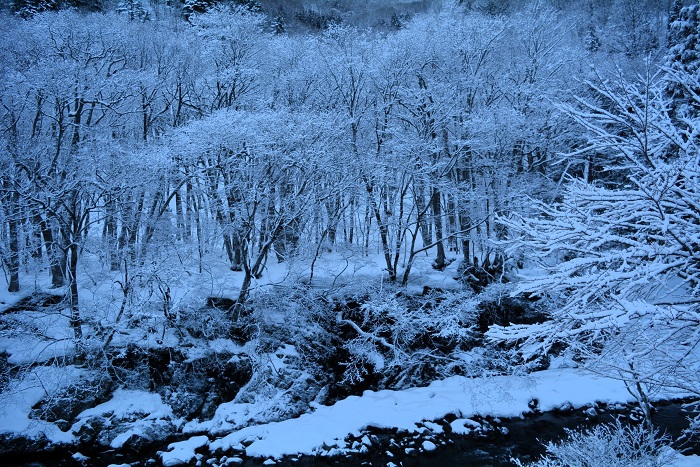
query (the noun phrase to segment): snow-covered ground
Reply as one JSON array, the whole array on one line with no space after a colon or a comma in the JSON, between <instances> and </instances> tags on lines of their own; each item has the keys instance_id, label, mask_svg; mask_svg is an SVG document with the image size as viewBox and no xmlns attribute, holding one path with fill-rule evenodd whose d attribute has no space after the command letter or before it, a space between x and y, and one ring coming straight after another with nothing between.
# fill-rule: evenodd
<instances>
[{"instance_id":1,"label":"snow-covered ground","mask_svg":"<svg viewBox=\"0 0 700 467\"><path fill-rule=\"evenodd\" d=\"M108 402L87 410L76 417L75 430L92 415L134 415L137 421L111 443L116 449L128 437L147 428L141 421L155 425L167 423L193 436L185 441L171 444L168 452L161 453L164 465L174 465L194 459L195 452L208 444L211 452L244 446L247 456L278 458L286 455L305 454L311 455L334 445L339 452L349 448L344 441L348 435L357 435L368 427L397 428L417 433L419 423L439 420L451 413L459 417L453 424L454 431L469 432L472 416L517 417L530 410L534 400L538 410L545 411L566 405L580 407L599 401L609 403L635 402L622 381L591 374L574 367L539 372L526 376L503 376L476 378L454 377L434 382L428 386L397 391L367 391L361 396L349 397L330 406L314 405L309 412L297 418L256 425L252 403L222 403L211 420L197 421L183 425L173 417L171 409L158 395L142 391L117 390ZM50 441L68 443L77 441L71 431L61 431L55 424L29 418L31 408L48 393L77 376L81 370L71 367L41 367L35 369L28 377L5 390L0 408L0 433L13 433L33 436L45 435ZM192 267L177 271L162 265L159 278L170 281L174 308L201 305L208 296L235 297L241 282L241 273L231 272L224 261L207 261L207 266L201 275ZM313 285L346 291L382 279L382 259L380 255L365 256L350 250L323 256L316 264ZM10 354L10 363L38 362L73 352L69 340L57 340L71 335L66 316L36 314L48 331L43 339L28 342L26 337L0 339L0 350ZM120 299L116 276L96 279L98 271L86 267L80 277L82 303L86 316L98 309L103 314L94 316L104 324L119 325L113 319ZM447 271L437 272L430 267L431 257L421 255L414 266L409 289L419 291L425 286L446 289L458 287L453 278L457 263L451 264ZM253 293L278 284L301 281L310 274L308 263L299 262L288 264L270 264L262 278L254 284ZM48 290L48 280L23 284L23 294L9 294L0 286L1 309L34 292ZM113 346L143 339L144 329L120 329L125 332L115 338ZM679 460L678 466L700 465L700 458L686 457ZM665 392L652 395L658 400L685 396L686 394ZM208 342L209 346L232 345L230 340ZM167 336L162 343L149 339L147 345L168 345Z\"/></svg>"},{"instance_id":2,"label":"snow-covered ground","mask_svg":"<svg viewBox=\"0 0 700 467\"><path fill-rule=\"evenodd\" d=\"M152 322L161 322L163 318L162 305L159 301L158 286L168 289L170 305L173 310L202 307L208 297L236 297L243 281L243 273L231 271L227 260L219 254L211 253L205 259L205 266L200 274L194 257L184 263L175 253L161 257L159 262L148 265L141 271L131 273L143 276L136 281L139 287L132 287L130 303L139 303L128 311L132 314L139 314ZM85 254L80 265L78 277L81 316L85 322L98 322L105 328L113 328L119 331L113 337L112 346L117 347L132 343L145 347L176 346L180 343L167 328L164 332L143 333L143 329L125 329L125 316L117 323L117 316L123 297L120 282L125 281L121 273L112 271L98 258ZM68 311L47 310L16 314L18 322L25 321L38 331L9 333L0 336L0 352L8 353L10 365L23 365L42 362L73 354L75 349ZM364 292L363 288L384 280L384 259L380 253L364 254L357 249L348 247L319 257L314 267L314 278L311 285L348 294ZM251 295L281 285L307 283L311 273L310 258L303 258L281 263L270 260L261 277L253 280ZM416 257L408 287L410 292L421 292L425 286L446 290L460 287L454 279L458 261L453 262L445 271L436 271L431 266L433 254L422 254ZM49 275L44 271L32 275L21 274L21 292L8 293L5 278L0 275L0 313L24 298L38 293L67 294L67 289L51 289ZM93 331L84 326L83 333L89 339Z\"/></svg>"},{"instance_id":3,"label":"snow-covered ground","mask_svg":"<svg viewBox=\"0 0 700 467\"><path fill-rule=\"evenodd\" d=\"M517 417L529 411L535 402L539 410L546 411L568 405L577 408L598 401L608 403L635 402L622 381L585 373L578 369L570 368L537 372L526 376L504 376L480 378L453 377L432 383L428 386L400 391L366 391L361 397L353 396L329 406L316 406L315 411L290 420L246 427L214 441L208 447L213 452L246 445L245 451L248 456L279 458L286 455L304 454L313 455L330 446L341 450L348 448L344 440L349 434L357 436L368 427L403 429L413 433L421 430L417 423L440 419L449 413L456 414L464 432L469 431L469 416ZM243 404L221 405L212 421L197 424L196 428L204 432L220 432L222 427L239 419L242 412L249 409ZM190 440L171 445L173 453L163 453L163 460L173 464L176 458L194 459L194 448L188 451L187 446L201 447L202 438L194 437ZM658 399L681 397L686 394L665 392L654 395ZM694 459L683 459L688 463Z\"/></svg>"},{"instance_id":4,"label":"snow-covered ground","mask_svg":"<svg viewBox=\"0 0 700 467\"><path fill-rule=\"evenodd\" d=\"M44 436L52 442L61 443L69 443L74 441L75 437L70 433L61 431L55 424L40 420L29 418L32 407L37 403L50 391L55 391L60 388L69 385L71 381L79 377L84 371L71 366L62 368L52 367L42 367L34 369L21 380L11 382L8 387L0 394L0 433L20 434L30 437L37 437Z\"/></svg>"}]
</instances>

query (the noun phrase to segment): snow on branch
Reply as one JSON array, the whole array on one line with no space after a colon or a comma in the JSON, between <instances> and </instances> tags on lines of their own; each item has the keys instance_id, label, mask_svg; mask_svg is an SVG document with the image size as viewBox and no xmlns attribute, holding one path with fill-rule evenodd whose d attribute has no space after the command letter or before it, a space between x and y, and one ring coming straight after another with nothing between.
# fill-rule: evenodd
<instances>
[{"instance_id":1,"label":"snow on branch","mask_svg":"<svg viewBox=\"0 0 700 467\"><path fill-rule=\"evenodd\" d=\"M492 326L486 336L493 342L517 342L523 357L527 359L547 353L561 343L591 356L614 350L622 368L636 368L633 378L659 382L661 375L680 374L699 348L700 260L700 193L697 134L700 124L699 116L678 121L670 116L670 103L664 92L664 81L685 79L679 71L643 77L637 84L623 81L588 83L598 99L578 99L577 105L561 107L585 130L586 146L568 157L601 157L607 168L605 175L596 180L569 179L562 197L553 203L534 202L539 214L530 218L514 215L497 220L511 232L508 254L529 259L533 267L524 272L513 293L549 297L557 304L548 322L529 325Z\"/></svg>"}]
</instances>

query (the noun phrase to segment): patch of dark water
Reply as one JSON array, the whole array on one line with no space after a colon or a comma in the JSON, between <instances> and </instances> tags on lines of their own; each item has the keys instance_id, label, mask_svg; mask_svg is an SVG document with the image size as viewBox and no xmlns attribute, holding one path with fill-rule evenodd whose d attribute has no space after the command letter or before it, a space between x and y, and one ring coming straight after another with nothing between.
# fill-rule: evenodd
<instances>
[{"instance_id":1,"label":"patch of dark water","mask_svg":"<svg viewBox=\"0 0 700 467\"><path fill-rule=\"evenodd\" d=\"M448 444L433 455L422 455L418 457L403 459L402 465L408 467L451 467L457 465L468 467L502 467L514 465L511 459L517 459L525 463L537 460L545 453L544 443L560 440L565 436L565 429L591 428L597 424L614 422L618 415L607 413L588 419L572 414L543 413L532 417L504 421L503 426L508 429L508 435L488 438L479 440L453 436ZM680 403L669 403L657 406L652 418L653 424L671 439L676 440L688 426L687 414ZM687 454L700 454L700 444L676 446Z\"/></svg>"}]
</instances>

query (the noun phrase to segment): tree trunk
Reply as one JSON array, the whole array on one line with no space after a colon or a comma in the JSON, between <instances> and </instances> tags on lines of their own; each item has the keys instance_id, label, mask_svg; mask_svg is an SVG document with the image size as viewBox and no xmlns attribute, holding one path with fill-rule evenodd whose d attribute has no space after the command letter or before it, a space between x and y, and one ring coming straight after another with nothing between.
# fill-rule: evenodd
<instances>
[{"instance_id":1,"label":"tree trunk","mask_svg":"<svg viewBox=\"0 0 700 467\"><path fill-rule=\"evenodd\" d=\"M389 241L389 235L388 228L385 222L383 221L380 208L373 196L373 186L368 182L366 182L366 188L368 196L368 206L371 211L371 213L377 221L378 227L380 234L381 243L383 254L389 275L389 278L392 282L396 280L396 272L393 266ZM368 224L367 229L367 241L368 243L370 226Z\"/></svg>"},{"instance_id":2,"label":"tree trunk","mask_svg":"<svg viewBox=\"0 0 700 467\"><path fill-rule=\"evenodd\" d=\"M118 252L118 240L116 216L116 203L112 194L108 194L106 197L105 208L105 218L103 232L103 239L107 246L110 260L110 271L116 271L120 269L120 260Z\"/></svg>"},{"instance_id":3,"label":"tree trunk","mask_svg":"<svg viewBox=\"0 0 700 467\"><path fill-rule=\"evenodd\" d=\"M352 245L354 241L355 231L356 202L355 194L352 194L350 201L350 210L348 231L348 235L346 239L347 242Z\"/></svg>"},{"instance_id":4,"label":"tree trunk","mask_svg":"<svg viewBox=\"0 0 700 467\"><path fill-rule=\"evenodd\" d=\"M417 210L419 213L423 213L427 212L424 196L424 185L422 181L415 181L415 194L414 198ZM424 216L420 216L418 222L423 245L427 245L432 243L432 233Z\"/></svg>"},{"instance_id":5,"label":"tree trunk","mask_svg":"<svg viewBox=\"0 0 700 467\"><path fill-rule=\"evenodd\" d=\"M20 288L19 281L19 271L20 267L19 256L19 232L17 214L19 204L18 200L19 196L17 192L14 192L9 195L10 203L8 224L9 230L9 255L7 259L7 264L10 275L8 289L9 292L19 292Z\"/></svg>"},{"instance_id":6,"label":"tree trunk","mask_svg":"<svg viewBox=\"0 0 700 467\"><path fill-rule=\"evenodd\" d=\"M188 240L189 236L185 226L183 211L183 201L179 188L175 193L175 207L177 223L177 236L178 240Z\"/></svg>"},{"instance_id":7,"label":"tree trunk","mask_svg":"<svg viewBox=\"0 0 700 467\"><path fill-rule=\"evenodd\" d=\"M80 317L79 308L78 282L77 279L77 268L79 252L79 246L77 242L71 242L69 249L69 268L68 273L70 285L70 301L71 311L70 324L74 332L74 336L77 341L82 340L82 322Z\"/></svg>"},{"instance_id":8,"label":"tree trunk","mask_svg":"<svg viewBox=\"0 0 700 467\"><path fill-rule=\"evenodd\" d=\"M432 188L431 204L436 235L437 256L433 265L436 270L443 270L446 265L446 256L444 248L443 237L444 233L443 230L441 206L441 193L437 187Z\"/></svg>"},{"instance_id":9,"label":"tree trunk","mask_svg":"<svg viewBox=\"0 0 700 467\"><path fill-rule=\"evenodd\" d=\"M145 192L141 191L138 195L135 209L130 206L124 216L120 233L117 244L120 261L128 258L133 262L136 260L137 254L136 244L138 239L138 233L140 226L141 215L145 198Z\"/></svg>"},{"instance_id":10,"label":"tree trunk","mask_svg":"<svg viewBox=\"0 0 700 467\"><path fill-rule=\"evenodd\" d=\"M279 262L285 261L295 254L298 248L300 239L299 233L301 229L299 219L295 216L293 216L285 222L282 230L275 240L274 245L277 257ZM279 197L283 200L292 197L296 190L294 186L284 182L280 188ZM293 202L282 204L280 208L280 217L286 212L296 212L296 207Z\"/></svg>"},{"instance_id":11,"label":"tree trunk","mask_svg":"<svg viewBox=\"0 0 700 467\"><path fill-rule=\"evenodd\" d=\"M144 235L141 247L141 252L144 257L145 255L147 246L156 231L156 225L159 219L159 213L164 197L161 187L157 187L152 200L151 206L148 212L147 222L146 222Z\"/></svg>"},{"instance_id":12,"label":"tree trunk","mask_svg":"<svg viewBox=\"0 0 700 467\"><path fill-rule=\"evenodd\" d=\"M49 270L52 284L52 288L58 288L64 286L65 268L65 252L62 250L54 239L53 232L46 221L38 212L34 217L34 222L39 226L49 261Z\"/></svg>"},{"instance_id":13,"label":"tree trunk","mask_svg":"<svg viewBox=\"0 0 700 467\"><path fill-rule=\"evenodd\" d=\"M456 216L457 210L457 203L454 195L449 193L446 195L447 201L447 216L448 224L447 228L448 242L448 249L451 251L458 252L457 237L452 235L459 230Z\"/></svg>"}]
</instances>

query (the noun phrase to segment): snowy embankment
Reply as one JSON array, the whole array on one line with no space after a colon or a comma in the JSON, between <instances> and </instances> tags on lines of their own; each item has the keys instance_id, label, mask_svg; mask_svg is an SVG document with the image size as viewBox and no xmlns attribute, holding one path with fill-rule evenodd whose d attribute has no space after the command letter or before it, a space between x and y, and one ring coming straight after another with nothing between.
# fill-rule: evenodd
<instances>
[{"instance_id":1,"label":"snowy embankment","mask_svg":"<svg viewBox=\"0 0 700 467\"><path fill-rule=\"evenodd\" d=\"M384 390L376 392L366 391L361 397L353 396L329 406L316 406L315 411L294 419L243 428L214 441L209 446L210 452L245 449L246 456L279 458L288 455L306 454L313 455L334 446L341 452L348 448L345 438L349 435L358 435L367 427L394 428L415 432L420 429L416 424L425 421L441 419L451 412L464 419L472 416L517 417L535 408L544 412L569 404L573 407L581 407L597 401L611 403L635 401L622 381L584 373L577 369L559 369L539 372L524 376L506 376L482 378L453 377L435 382L428 386L400 391ZM198 423L197 429L218 433L225 424L240 418L241 404L223 404L210 422ZM170 445L174 452L162 453L164 465L177 463L172 454L183 460L194 458L194 450L187 454L183 447L203 444L186 442ZM681 397L686 394L665 392L653 395L657 400Z\"/></svg>"}]
</instances>

